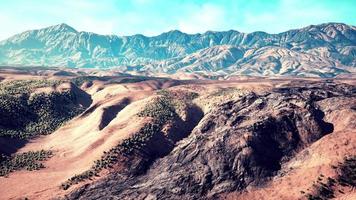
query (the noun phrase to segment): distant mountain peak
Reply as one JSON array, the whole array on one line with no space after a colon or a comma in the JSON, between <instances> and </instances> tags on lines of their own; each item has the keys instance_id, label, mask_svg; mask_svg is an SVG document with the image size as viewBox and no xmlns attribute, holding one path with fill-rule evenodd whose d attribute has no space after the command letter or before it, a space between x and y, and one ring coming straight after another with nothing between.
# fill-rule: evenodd
<instances>
[{"instance_id":1,"label":"distant mountain peak","mask_svg":"<svg viewBox=\"0 0 356 200\"><path fill-rule=\"evenodd\" d=\"M177 30L170 30L170 31L162 33L161 35L177 36L183 35L187 34L182 32L183 31Z\"/></svg>"},{"instance_id":2,"label":"distant mountain peak","mask_svg":"<svg viewBox=\"0 0 356 200\"><path fill-rule=\"evenodd\" d=\"M332 28L333 29L344 30L348 29L352 29L354 27L343 23L321 23L323 24L314 25L310 25L304 28L302 28L302 30L317 29L317 30L328 29Z\"/></svg>"},{"instance_id":3,"label":"distant mountain peak","mask_svg":"<svg viewBox=\"0 0 356 200\"><path fill-rule=\"evenodd\" d=\"M62 23L60 24L59 24L45 28L47 30L53 31L66 32L70 32L77 33L77 30L67 24L63 23Z\"/></svg>"},{"instance_id":4,"label":"distant mountain peak","mask_svg":"<svg viewBox=\"0 0 356 200\"><path fill-rule=\"evenodd\" d=\"M183 32L179 30L175 29L176 30L172 30L167 33L176 34L183 34Z\"/></svg>"}]
</instances>

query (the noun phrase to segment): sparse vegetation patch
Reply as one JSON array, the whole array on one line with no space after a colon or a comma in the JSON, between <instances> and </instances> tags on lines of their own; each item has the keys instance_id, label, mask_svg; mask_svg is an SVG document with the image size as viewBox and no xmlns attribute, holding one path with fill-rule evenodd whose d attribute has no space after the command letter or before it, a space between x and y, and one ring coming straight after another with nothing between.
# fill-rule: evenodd
<instances>
[{"instance_id":1,"label":"sparse vegetation patch","mask_svg":"<svg viewBox=\"0 0 356 200\"><path fill-rule=\"evenodd\" d=\"M352 156L354 157L345 158L344 162L339 164L338 166L333 166L333 168L337 170L338 175L336 179L329 177L325 177L321 174L318 178L318 180L313 185L313 191L305 195L308 200L324 200L331 199L335 197L335 187L338 185L345 187L356 187L356 156ZM301 193L305 194L305 192L301 190ZM341 191L337 191L341 193L343 192Z\"/></svg>"},{"instance_id":2,"label":"sparse vegetation patch","mask_svg":"<svg viewBox=\"0 0 356 200\"><path fill-rule=\"evenodd\" d=\"M231 95L238 92L240 92L242 91L238 89L233 87L229 87L225 88L221 88L209 95L212 97L217 97Z\"/></svg>"},{"instance_id":3,"label":"sparse vegetation patch","mask_svg":"<svg viewBox=\"0 0 356 200\"><path fill-rule=\"evenodd\" d=\"M115 84L132 83L144 81L148 80L151 78L141 76L125 77L127 78L118 77L100 76L80 76L71 79L71 82L79 87L80 87L84 84L83 83L97 80L98 81L103 81L107 83L105 84Z\"/></svg>"},{"instance_id":4,"label":"sparse vegetation patch","mask_svg":"<svg viewBox=\"0 0 356 200\"><path fill-rule=\"evenodd\" d=\"M14 81L4 82L0 83L0 94L12 95L23 94L27 94L31 92L35 89L38 88L47 87L51 87L56 86L62 83L63 83L63 81L57 80L18 80Z\"/></svg>"},{"instance_id":5,"label":"sparse vegetation patch","mask_svg":"<svg viewBox=\"0 0 356 200\"><path fill-rule=\"evenodd\" d=\"M11 156L0 155L0 176L6 176L10 173L14 171L25 169L30 171L34 170L38 170L45 167L41 161L45 161L53 155L52 151L49 151L41 150L39 151L32 151L16 154L15 154Z\"/></svg>"},{"instance_id":6,"label":"sparse vegetation patch","mask_svg":"<svg viewBox=\"0 0 356 200\"><path fill-rule=\"evenodd\" d=\"M61 184L61 189L67 190L71 186L78 183L91 178L94 176L97 176L102 169L106 169L111 167L117 162L117 158L121 155L126 156L131 156L142 151L147 143L155 134L159 134L164 124L178 116L176 112L177 107L180 100L189 98L191 100L196 98L197 94L190 93L187 95L180 96L165 90L159 92L159 96L145 106L137 115L140 117L151 117L152 119L151 123L146 124L135 134L129 138L123 140L120 144L106 152L105 151L103 155L100 159L95 161L92 167L88 170L78 175L76 175L67 180L65 183Z\"/></svg>"},{"instance_id":7,"label":"sparse vegetation patch","mask_svg":"<svg viewBox=\"0 0 356 200\"><path fill-rule=\"evenodd\" d=\"M19 138L29 138L38 135L50 134L64 123L82 112L85 109L76 104L76 97L71 91L61 92L40 93L30 94L34 89L40 87L47 87L56 85L60 83L60 81L30 80L32 81L13 81L4 83L0 83L0 137L3 136Z\"/></svg>"},{"instance_id":8,"label":"sparse vegetation patch","mask_svg":"<svg viewBox=\"0 0 356 200\"><path fill-rule=\"evenodd\" d=\"M356 187L356 156L353 157L347 158L346 158L344 163L340 165L339 169L339 173L338 182L343 186L345 186Z\"/></svg>"},{"instance_id":9,"label":"sparse vegetation patch","mask_svg":"<svg viewBox=\"0 0 356 200\"><path fill-rule=\"evenodd\" d=\"M73 78L72 77L71 82L79 87L81 87L82 86L84 82L95 81L93 80L106 81L110 79L108 77L92 76L80 76L78 77Z\"/></svg>"}]
</instances>

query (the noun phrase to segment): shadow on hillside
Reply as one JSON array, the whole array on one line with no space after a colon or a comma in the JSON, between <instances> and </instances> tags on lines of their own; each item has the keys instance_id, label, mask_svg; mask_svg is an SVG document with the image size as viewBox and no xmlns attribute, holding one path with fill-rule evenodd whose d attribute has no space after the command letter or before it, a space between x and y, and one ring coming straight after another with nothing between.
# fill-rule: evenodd
<instances>
[{"instance_id":1,"label":"shadow on hillside","mask_svg":"<svg viewBox=\"0 0 356 200\"><path fill-rule=\"evenodd\" d=\"M0 154L10 155L17 152L17 150L25 146L25 144L29 141L27 140L14 138L6 137L0 137Z\"/></svg>"},{"instance_id":2,"label":"shadow on hillside","mask_svg":"<svg viewBox=\"0 0 356 200\"><path fill-rule=\"evenodd\" d=\"M130 99L126 98L123 99L123 100L118 103L119 104L114 105L104 108L101 121L99 125L99 130L101 130L105 128L116 116L116 115L130 103Z\"/></svg>"}]
</instances>

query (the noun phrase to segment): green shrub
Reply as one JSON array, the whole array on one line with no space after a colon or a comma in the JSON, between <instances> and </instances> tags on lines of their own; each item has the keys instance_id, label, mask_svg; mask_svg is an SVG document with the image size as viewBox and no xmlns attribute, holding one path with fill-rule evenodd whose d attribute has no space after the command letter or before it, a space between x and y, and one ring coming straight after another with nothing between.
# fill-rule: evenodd
<instances>
[{"instance_id":1,"label":"green shrub","mask_svg":"<svg viewBox=\"0 0 356 200\"><path fill-rule=\"evenodd\" d=\"M96 80L103 81L107 81L108 79L108 77L91 76L80 76L78 77L72 78L70 81L74 84L78 86L79 87L81 87L84 82L92 81Z\"/></svg>"},{"instance_id":2,"label":"green shrub","mask_svg":"<svg viewBox=\"0 0 356 200\"><path fill-rule=\"evenodd\" d=\"M218 97L223 96L230 95L237 92L240 92L241 90L237 88L232 87L229 87L225 88L221 88L209 95L211 97Z\"/></svg>"},{"instance_id":3,"label":"green shrub","mask_svg":"<svg viewBox=\"0 0 356 200\"><path fill-rule=\"evenodd\" d=\"M139 118L140 117L152 117L157 123L162 124L169 120L172 120L176 115L174 106L172 103L172 99L169 98L165 96L164 96L156 98L153 102L152 102L146 105L143 110L138 113Z\"/></svg>"},{"instance_id":4,"label":"green shrub","mask_svg":"<svg viewBox=\"0 0 356 200\"><path fill-rule=\"evenodd\" d=\"M337 166L332 166L332 168L336 170L338 174L336 179L335 179L328 177L325 182L323 180L324 176L322 175L319 176L317 181L314 185L313 184L314 188L313 194L306 194L306 198L309 200L321 200L330 199L334 198L334 189L336 185L338 185L350 187L355 187L356 185L356 156L351 156L353 157L345 158L343 163L339 163L339 165Z\"/></svg>"},{"instance_id":5,"label":"green shrub","mask_svg":"<svg viewBox=\"0 0 356 200\"><path fill-rule=\"evenodd\" d=\"M53 86L59 84L59 81L48 81L40 80L38 81L13 81L0 84L0 136L6 136L20 138L29 138L33 136L48 134L55 130L64 123L82 112L85 109L75 103L76 99L75 95L69 91L65 92L37 93L31 95L31 92L37 87L42 87Z\"/></svg>"},{"instance_id":6,"label":"green shrub","mask_svg":"<svg viewBox=\"0 0 356 200\"><path fill-rule=\"evenodd\" d=\"M15 80L17 81L2 82L0 85L0 94L14 95L19 94L30 93L35 89L37 88L48 87L56 86L62 83L63 83L63 81L55 80Z\"/></svg>"},{"instance_id":7,"label":"green shrub","mask_svg":"<svg viewBox=\"0 0 356 200\"><path fill-rule=\"evenodd\" d=\"M338 180L341 185L347 186L356 187L356 156L352 156L354 157L346 158L345 159L344 163L341 164L339 168L340 170Z\"/></svg>"},{"instance_id":8,"label":"green shrub","mask_svg":"<svg viewBox=\"0 0 356 200\"><path fill-rule=\"evenodd\" d=\"M14 171L25 169L30 171L34 170L38 170L45 167L44 166L40 161L44 161L51 157L53 155L51 151L39 150L41 151L31 151L13 155L9 157L4 155L0 155L0 176L5 176Z\"/></svg>"}]
</instances>

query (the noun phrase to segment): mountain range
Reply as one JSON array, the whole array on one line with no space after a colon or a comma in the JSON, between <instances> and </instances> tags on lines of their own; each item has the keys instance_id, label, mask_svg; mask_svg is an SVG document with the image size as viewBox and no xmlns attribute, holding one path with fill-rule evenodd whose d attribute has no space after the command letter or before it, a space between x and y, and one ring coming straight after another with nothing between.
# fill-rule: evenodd
<instances>
[{"instance_id":1,"label":"mountain range","mask_svg":"<svg viewBox=\"0 0 356 200\"><path fill-rule=\"evenodd\" d=\"M225 75L282 76L331 77L346 74L352 74L356 72L356 27L340 23L326 23L318 25L313 25L276 34L270 34L263 32L243 33L233 30L218 32L209 31L202 34L188 34L175 30L151 37L147 37L143 35L124 36L108 35L101 35L89 32L80 32L65 24L61 24L37 30L31 30L13 36L0 42L0 65L13 66L46 66L108 69L106 68L117 68L125 72L144 72L173 74L177 72L188 72Z\"/></svg>"}]
</instances>

